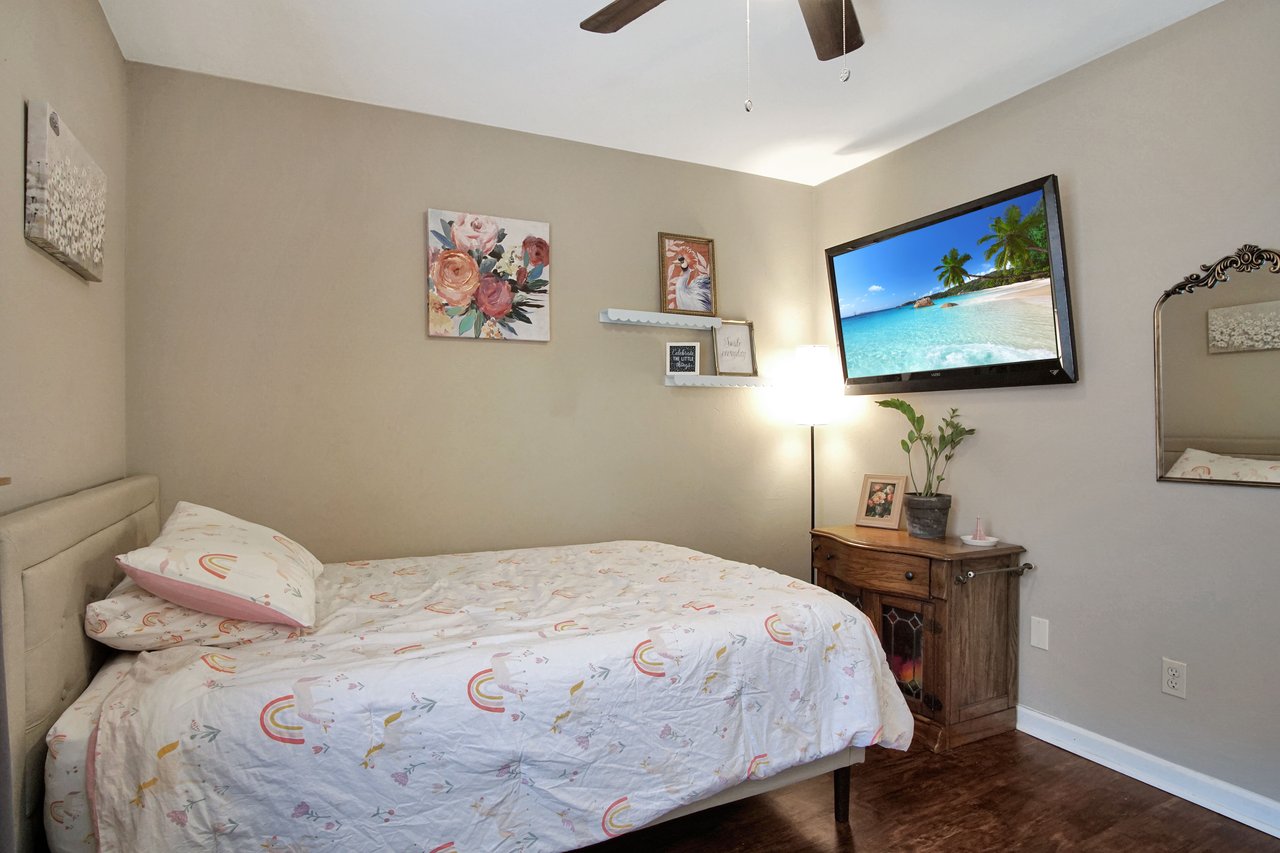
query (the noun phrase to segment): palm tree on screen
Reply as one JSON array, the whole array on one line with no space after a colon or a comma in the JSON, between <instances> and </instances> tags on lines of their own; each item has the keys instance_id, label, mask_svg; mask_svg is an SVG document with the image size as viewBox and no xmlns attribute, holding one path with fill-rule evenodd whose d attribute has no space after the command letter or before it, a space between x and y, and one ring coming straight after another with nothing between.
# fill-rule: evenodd
<instances>
[{"instance_id":1,"label":"palm tree on screen","mask_svg":"<svg viewBox=\"0 0 1280 853\"><path fill-rule=\"evenodd\" d=\"M965 264L973 259L969 253L961 255L956 248L952 248L949 253L942 257L941 263L933 269L939 281L946 287L957 287L964 284L971 276L965 268Z\"/></svg>"},{"instance_id":2,"label":"palm tree on screen","mask_svg":"<svg viewBox=\"0 0 1280 853\"><path fill-rule=\"evenodd\" d=\"M990 232L979 239L978 243L987 243L984 259L993 260L996 268L1001 270L1028 265L1033 262L1033 255L1047 256L1047 250L1035 240L1037 232L1043 229L1043 224L1040 220L1043 214L1039 208L1030 216L1024 218L1018 205L1009 205L1002 216L992 221Z\"/></svg>"}]
</instances>

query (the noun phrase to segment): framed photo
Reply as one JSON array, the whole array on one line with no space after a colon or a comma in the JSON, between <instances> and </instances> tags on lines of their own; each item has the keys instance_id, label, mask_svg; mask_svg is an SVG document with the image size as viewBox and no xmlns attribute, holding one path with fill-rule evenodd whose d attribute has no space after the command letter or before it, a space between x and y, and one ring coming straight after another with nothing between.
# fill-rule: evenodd
<instances>
[{"instance_id":1,"label":"framed photo","mask_svg":"<svg viewBox=\"0 0 1280 853\"><path fill-rule=\"evenodd\" d=\"M660 308L661 312L707 316L716 316L715 270L713 241L709 238L663 233L659 233Z\"/></svg>"},{"instance_id":2,"label":"framed photo","mask_svg":"<svg viewBox=\"0 0 1280 853\"><path fill-rule=\"evenodd\" d=\"M856 525L892 529L898 529L900 521L906 489L906 476L866 474L862 486Z\"/></svg>"},{"instance_id":3,"label":"framed photo","mask_svg":"<svg viewBox=\"0 0 1280 853\"><path fill-rule=\"evenodd\" d=\"M754 348L753 325L750 321L730 320L722 320L722 326L712 329L714 362L717 375L740 376L757 376L757 369Z\"/></svg>"},{"instance_id":4,"label":"framed photo","mask_svg":"<svg viewBox=\"0 0 1280 853\"><path fill-rule=\"evenodd\" d=\"M666 347L666 375L687 374L698 374L700 370L700 344L696 342L667 342Z\"/></svg>"}]
</instances>

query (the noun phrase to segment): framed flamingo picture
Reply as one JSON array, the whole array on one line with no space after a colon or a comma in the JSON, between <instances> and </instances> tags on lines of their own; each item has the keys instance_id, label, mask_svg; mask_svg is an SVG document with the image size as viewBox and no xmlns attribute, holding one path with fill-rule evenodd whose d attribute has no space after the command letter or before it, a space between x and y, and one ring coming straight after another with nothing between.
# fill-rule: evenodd
<instances>
[{"instance_id":1,"label":"framed flamingo picture","mask_svg":"<svg viewBox=\"0 0 1280 853\"><path fill-rule=\"evenodd\" d=\"M713 239L666 233L659 233L659 266L660 306L662 312L706 316L716 316L716 300L714 246Z\"/></svg>"}]
</instances>

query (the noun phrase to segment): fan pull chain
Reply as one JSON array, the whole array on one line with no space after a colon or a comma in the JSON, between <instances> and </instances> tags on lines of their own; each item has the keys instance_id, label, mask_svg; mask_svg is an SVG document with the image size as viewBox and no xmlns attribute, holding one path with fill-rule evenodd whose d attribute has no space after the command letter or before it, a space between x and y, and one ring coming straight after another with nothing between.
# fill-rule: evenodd
<instances>
[{"instance_id":1,"label":"fan pull chain","mask_svg":"<svg viewBox=\"0 0 1280 853\"><path fill-rule=\"evenodd\" d=\"M750 45L751 40L750 31L750 0L746 0L746 97L744 103L744 110L749 113L752 110L753 104L750 94L750 60L751 56Z\"/></svg>"},{"instance_id":2,"label":"fan pull chain","mask_svg":"<svg viewBox=\"0 0 1280 853\"><path fill-rule=\"evenodd\" d=\"M842 83L847 82L850 78L850 72L847 61L847 18L848 0L840 0L841 4L842 18L842 70L839 78Z\"/></svg>"}]
</instances>

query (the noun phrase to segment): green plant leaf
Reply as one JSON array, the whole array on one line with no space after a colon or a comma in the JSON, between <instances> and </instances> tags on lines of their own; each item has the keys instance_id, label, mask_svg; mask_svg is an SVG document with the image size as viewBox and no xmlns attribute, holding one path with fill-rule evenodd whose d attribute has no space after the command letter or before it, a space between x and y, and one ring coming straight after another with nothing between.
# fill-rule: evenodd
<instances>
[{"instance_id":1,"label":"green plant leaf","mask_svg":"<svg viewBox=\"0 0 1280 853\"><path fill-rule=\"evenodd\" d=\"M459 325L459 335L465 334L470 331L476 319L477 315L474 311L469 311L463 318Z\"/></svg>"}]
</instances>

